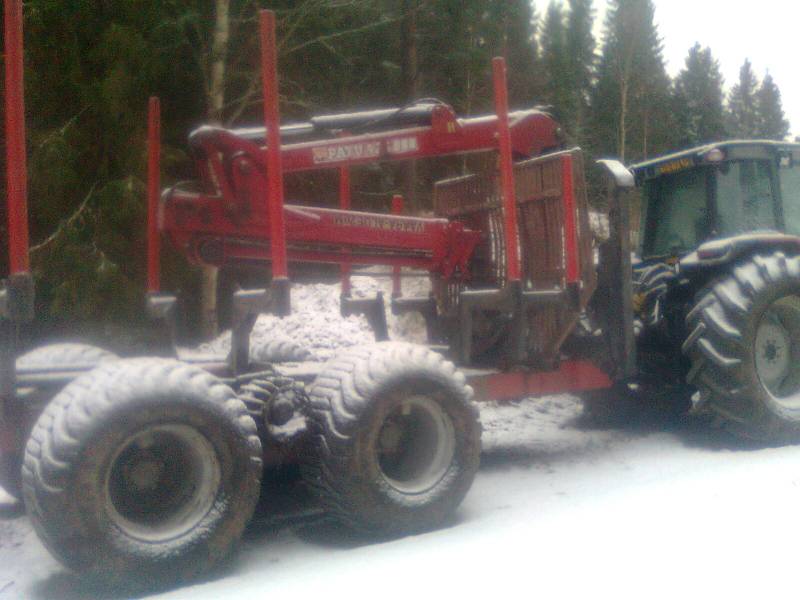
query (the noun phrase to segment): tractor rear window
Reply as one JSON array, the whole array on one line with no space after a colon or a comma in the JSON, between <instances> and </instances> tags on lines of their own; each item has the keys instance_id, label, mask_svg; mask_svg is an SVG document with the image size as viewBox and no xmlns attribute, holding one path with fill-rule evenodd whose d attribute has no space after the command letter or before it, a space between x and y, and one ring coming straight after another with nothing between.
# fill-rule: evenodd
<instances>
[{"instance_id":1,"label":"tractor rear window","mask_svg":"<svg viewBox=\"0 0 800 600\"><path fill-rule=\"evenodd\" d=\"M649 181L645 187L646 201L646 210L643 215L644 231L643 255L646 257L676 255L692 249L706 236L708 229L706 169L692 169Z\"/></svg>"},{"instance_id":2,"label":"tractor rear window","mask_svg":"<svg viewBox=\"0 0 800 600\"><path fill-rule=\"evenodd\" d=\"M742 161L727 163L719 170L717 180L717 208L718 216L717 229L719 235L733 235L739 233L778 228L775 201L772 186L769 161Z\"/></svg>"}]
</instances>

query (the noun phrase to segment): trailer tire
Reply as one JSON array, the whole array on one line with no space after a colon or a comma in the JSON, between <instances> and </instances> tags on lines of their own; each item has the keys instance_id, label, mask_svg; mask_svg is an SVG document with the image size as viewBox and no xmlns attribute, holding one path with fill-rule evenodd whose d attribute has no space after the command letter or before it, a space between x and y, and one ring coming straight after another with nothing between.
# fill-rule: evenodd
<instances>
[{"instance_id":1,"label":"trailer tire","mask_svg":"<svg viewBox=\"0 0 800 600\"><path fill-rule=\"evenodd\" d=\"M82 343L67 342L51 344L35 348L19 357L16 362L16 368L36 368L93 365L97 365L119 358L115 354L99 347Z\"/></svg>"},{"instance_id":2,"label":"trailer tire","mask_svg":"<svg viewBox=\"0 0 800 600\"><path fill-rule=\"evenodd\" d=\"M698 294L695 305L686 318L688 335L682 350L692 362L686 381L698 388L692 399L695 412L709 412L728 430L739 436L766 442L790 442L800 440L800 257L776 252L752 256L734 265L729 274L714 281Z\"/></svg>"},{"instance_id":3,"label":"trailer tire","mask_svg":"<svg viewBox=\"0 0 800 600\"><path fill-rule=\"evenodd\" d=\"M306 481L317 493L335 520L354 530L382 536L393 536L429 530L441 524L459 505L470 488L479 465L481 430L478 411L472 400L472 390L452 363L425 347L406 343L383 342L350 349L328 362L310 388L308 414L310 437L310 462L304 470Z\"/></svg>"},{"instance_id":4,"label":"trailer tire","mask_svg":"<svg viewBox=\"0 0 800 600\"><path fill-rule=\"evenodd\" d=\"M276 337L265 340L253 341L251 339L250 357L252 361L265 364L288 362L295 362L314 361L315 357L309 349L293 340L286 337Z\"/></svg>"},{"instance_id":5,"label":"trailer tire","mask_svg":"<svg viewBox=\"0 0 800 600\"><path fill-rule=\"evenodd\" d=\"M133 586L189 581L227 555L240 536L253 511L259 495L262 464L261 447L254 422L232 389L204 370L170 359L143 358L109 362L71 382L53 399L35 425L25 451L23 467L23 494L29 516L41 540L64 565L100 582Z\"/></svg>"},{"instance_id":6,"label":"trailer tire","mask_svg":"<svg viewBox=\"0 0 800 600\"><path fill-rule=\"evenodd\" d=\"M92 366L118 358L115 354L98 347L81 343L56 343L35 348L17 358L15 368L45 368L49 367ZM52 390L36 388L24 388L17 390L17 394L24 404L23 423L19 423L23 430L20 439L25 440L38 414L54 394ZM22 448L19 452L6 452L0 458L0 480L6 485L2 488L14 499L21 500L21 480Z\"/></svg>"}]
</instances>

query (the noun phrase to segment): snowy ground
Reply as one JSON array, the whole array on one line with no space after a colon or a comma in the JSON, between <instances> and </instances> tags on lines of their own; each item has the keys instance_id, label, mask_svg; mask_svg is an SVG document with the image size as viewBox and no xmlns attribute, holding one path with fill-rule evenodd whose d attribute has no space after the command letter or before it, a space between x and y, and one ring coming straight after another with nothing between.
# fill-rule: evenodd
<instances>
[{"instance_id":1,"label":"snowy ground","mask_svg":"<svg viewBox=\"0 0 800 600\"><path fill-rule=\"evenodd\" d=\"M678 423L653 417L621 429L599 429L586 425L576 398L557 396L502 405L483 404L481 415L484 428L482 466L474 486L453 520L440 530L423 535L379 543L354 538L330 526L298 484L266 483L260 506L236 557L201 584L162 593L159 597L200 599L283 597L355 598L506 597L605 597L624 598L727 597L794 598L800 524L794 515L800 505L800 447L760 448L744 445L695 423ZM27 518L3 512L4 497L0 490L0 599L117 598L120 594L89 589L52 559L33 533ZM360 343L366 326L361 318L342 319L338 314L338 291L332 286L305 286L294 297L301 318L283 323L284 334L307 341L321 359L338 344L332 333L346 331L354 343ZM421 322L389 319L395 337L419 335ZM359 293L374 293L379 284L364 278L357 282ZM425 280L407 282L415 296L426 293ZM225 352L225 336L214 342L214 352Z\"/></svg>"},{"instance_id":2,"label":"snowy ground","mask_svg":"<svg viewBox=\"0 0 800 600\"><path fill-rule=\"evenodd\" d=\"M236 557L206 582L169 592L158 597L199 599L283 597L428 598L438 594L465 597L607 597L624 598L727 597L794 598L800 525L795 514L800 503L800 448L751 448L692 424L653 423L614 431L583 428L577 402L567 395L483 409L485 451L482 468L471 491L451 524L436 532L383 543L354 539L328 526L293 485L275 486L256 516ZM118 597L88 590L53 561L37 540L24 517L0 521L0 599ZM301 512L285 510L286 505L302 506Z\"/></svg>"}]
</instances>

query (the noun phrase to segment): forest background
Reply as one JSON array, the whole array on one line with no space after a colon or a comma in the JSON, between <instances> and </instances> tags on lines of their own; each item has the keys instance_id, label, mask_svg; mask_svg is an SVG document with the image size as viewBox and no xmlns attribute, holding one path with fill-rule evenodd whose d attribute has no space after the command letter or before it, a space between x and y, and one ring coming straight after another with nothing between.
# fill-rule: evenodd
<instances>
[{"instance_id":1,"label":"forest background","mask_svg":"<svg viewBox=\"0 0 800 600\"><path fill-rule=\"evenodd\" d=\"M784 139L789 133L778 86L768 73L761 79L747 60L727 92L713 50L698 44L688 50L684 68L673 79L667 73L652 0L609 0L600 38L594 36L596 13L592 0L565 0L547 5L521 0L27 0L24 4L31 256L37 287L38 337L65 337L81 333L110 340L125 338L129 347L144 326L145 213L144 192L147 98L157 94L163 103L163 184L196 177L186 143L188 131L205 122L236 126L261 123L261 107L256 15L259 8L275 9L278 18L280 98L283 122L302 121L315 114L405 105L419 97L440 97L463 116L491 112L490 58L500 54L508 60L511 107L549 106L571 143L583 147L592 158L613 156L629 163L685 147L732 137ZM413 213L431 210L431 181L464 169L465 161L422 161L414 168L370 166L354 170L353 205L359 209L388 211L392 193L403 192ZM164 268L167 287L185 298L182 311L198 336L212 336L220 325L213 318L218 288L243 275L187 266L180 256L168 251ZM337 188L329 173L287 183L290 200L333 206ZM0 215L0 238L6 239L5 215ZM8 272L1 252L0 273Z\"/></svg>"}]
</instances>

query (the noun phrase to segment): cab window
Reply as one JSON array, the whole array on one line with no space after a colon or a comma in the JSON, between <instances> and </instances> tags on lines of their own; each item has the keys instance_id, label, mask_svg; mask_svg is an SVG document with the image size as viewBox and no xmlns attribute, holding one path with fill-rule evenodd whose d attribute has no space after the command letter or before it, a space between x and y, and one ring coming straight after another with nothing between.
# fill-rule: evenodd
<instances>
[{"instance_id":1,"label":"cab window","mask_svg":"<svg viewBox=\"0 0 800 600\"><path fill-rule=\"evenodd\" d=\"M747 232L779 228L775 199L772 188L771 169L770 162L750 160L725 163L718 169L716 202L717 206L717 234L724 236Z\"/></svg>"},{"instance_id":2,"label":"cab window","mask_svg":"<svg viewBox=\"0 0 800 600\"><path fill-rule=\"evenodd\" d=\"M794 163L788 158L781 160L779 174L784 217L786 232L793 235L800 235L800 164Z\"/></svg>"},{"instance_id":3,"label":"cab window","mask_svg":"<svg viewBox=\"0 0 800 600\"><path fill-rule=\"evenodd\" d=\"M709 223L707 205L707 170L703 168L696 168L657 178L646 182L644 191L646 204L646 209L643 213L644 237L642 251L643 257L678 255L694 248L708 235Z\"/></svg>"}]
</instances>

